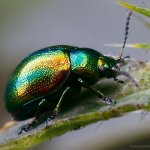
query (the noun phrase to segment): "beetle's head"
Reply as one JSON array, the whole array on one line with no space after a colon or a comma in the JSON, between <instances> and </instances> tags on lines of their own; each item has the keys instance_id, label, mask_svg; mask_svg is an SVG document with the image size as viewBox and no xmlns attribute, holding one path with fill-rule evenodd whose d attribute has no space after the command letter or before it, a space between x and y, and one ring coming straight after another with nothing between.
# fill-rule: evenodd
<instances>
[{"instance_id":1,"label":"beetle's head","mask_svg":"<svg viewBox=\"0 0 150 150\"><path fill-rule=\"evenodd\" d=\"M110 78L114 78L119 75L120 75L120 69L118 65L118 61L111 57L105 56L101 56L103 57L99 57L98 63L98 67L100 72L100 76Z\"/></svg>"},{"instance_id":2,"label":"beetle's head","mask_svg":"<svg viewBox=\"0 0 150 150\"><path fill-rule=\"evenodd\" d=\"M117 60L111 57L105 56L101 56L103 57L99 57L98 64L99 72L99 76L101 77L114 78L114 80L122 83L124 81L119 80L116 78L117 76L122 75L126 77L131 81L132 81L135 86L136 86L137 88L138 84L134 79L134 78L131 77L130 74L124 71L121 71L119 66L120 60L121 59L117 59Z\"/></svg>"}]
</instances>

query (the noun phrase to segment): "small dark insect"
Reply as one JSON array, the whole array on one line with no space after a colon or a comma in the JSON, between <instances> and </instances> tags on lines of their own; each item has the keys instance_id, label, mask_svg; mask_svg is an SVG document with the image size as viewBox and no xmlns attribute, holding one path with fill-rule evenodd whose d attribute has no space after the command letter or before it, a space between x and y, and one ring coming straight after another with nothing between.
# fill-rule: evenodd
<instances>
[{"instance_id":1,"label":"small dark insect","mask_svg":"<svg viewBox=\"0 0 150 150\"><path fill-rule=\"evenodd\" d=\"M52 119L58 114L61 104L64 99L67 95L72 96L78 95L82 87L87 88L94 92L104 102L108 104L116 103L113 99L109 98L99 91L91 87L91 85L95 84L98 80L104 77L109 78L114 78L115 81L122 83L124 82L117 79L117 75L123 75L133 82L134 82L137 87L137 84L134 80L128 73L120 71L119 64L123 59L122 57L126 42L129 28L129 23L132 12L129 12L127 18L125 29L125 36L123 46L121 52L118 59L106 56L98 52L93 49L87 48L81 48L72 46L62 45L53 46L41 49L31 54L22 61L16 68L11 76L6 89L5 98L5 102L7 110L11 113L15 120L25 120L29 118L35 117L35 120L30 124L26 125L21 129L19 133L26 132L37 123L39 118L44 112L48 111L52 112L47 120Z\"/></svg>"}]
</instances>

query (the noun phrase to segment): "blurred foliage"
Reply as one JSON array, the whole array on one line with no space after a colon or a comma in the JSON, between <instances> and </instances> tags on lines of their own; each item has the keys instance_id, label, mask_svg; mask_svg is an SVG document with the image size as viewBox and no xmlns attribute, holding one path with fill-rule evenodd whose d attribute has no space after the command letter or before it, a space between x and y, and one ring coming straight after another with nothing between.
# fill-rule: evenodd
<instances>
[{"instance_id":1,"label":"blurred foliage","mask_svg":"<svg viewBox=\"0 0 150 150\"><path fill-rule=\"evenodd\" d=\"M150 17L150 9L141 7L131 4L118 0L115 0L116 2L128 9L139 13L145 16Z\"/></svg>"},{"instance_id":2,"label":"blurred foliage","mask_svg":"<svg viewBox=\"0 0 150 150\"><path fill-rule=\"evenodd\" d=\"M122 6L130 10L134 11L143 15L147 17L150 17L150 9L142 7L137 6L129 3L118 0L114 0ZM131 44L127 44L126 47L136 48L149 49L150 49L150 44L148 43L135 43ZM147 21L143 19L141 18L143 17L138 18L149 28L150 28L150 23Z\"/></svg>"},{"instance_id":3,"label":"blurred foliage","mask_svg":"<svg viewBox=\"0 0 150 150\"><path fill-rule=\"evenodd\" d=\"M126 47L135 48L139 48L146 49L150 50L150 44L148 43L135 43L133 44L126 44Z\"/></svg>"}]
</instances>

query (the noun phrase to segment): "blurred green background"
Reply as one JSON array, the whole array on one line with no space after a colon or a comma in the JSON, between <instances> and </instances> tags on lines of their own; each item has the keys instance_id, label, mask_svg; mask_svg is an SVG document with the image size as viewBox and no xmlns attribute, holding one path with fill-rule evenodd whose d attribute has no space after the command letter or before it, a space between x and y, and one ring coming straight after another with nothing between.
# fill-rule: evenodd
<instances>
[{"instance_id":1,"label":"blurred green background","mask_svg":"<svg viewBox=\"0 0 150 150\"><path fill-rule=\"evenodd\" d=\"M41 48L53 45L64 44L82 47L87 47L95 49L102 52L106 54L119 55L120 48L103 47L105 43L122 43L124 36L124 28L125 24L126 10L117 4L112 0L0 0L0 69L0 84L1 82L0 91L0 125L1 127L5 121L12 119L5 109L4 104L4 97L5 87L8 79L11 73L19 62L25 57L32 52ZM150 37L149 30L136 17L132 17L129 36L128 41L130 43L140 43L149 42ZM138 59L143 60L150 60L150 53L148 53L139 49L126 49L125 54ZM140 0L134 1L136 0L129 0L125 2L133 2L137 5L143 6L142 1ZM150 7L150 3L149 0L142 0L145 2L146 6ZM56 143L54 139L53 143Z\"/></svg>"}]
</instances>

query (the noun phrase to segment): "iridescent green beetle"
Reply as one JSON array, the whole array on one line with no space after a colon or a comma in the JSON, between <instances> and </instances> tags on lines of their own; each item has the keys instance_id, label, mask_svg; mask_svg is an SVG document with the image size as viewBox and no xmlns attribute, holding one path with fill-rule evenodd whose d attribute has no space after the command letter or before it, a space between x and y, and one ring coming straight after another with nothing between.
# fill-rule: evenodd
<instances>
[{"instance_id":1,"label":"iridescent green beetle","mask_svg":"<svg viewBox=\"0 0 150 150\"><path fill-rule=\"evenodd\" d=\"M20 133L23 131L27 131L31 126L35 125L38 120L39 116L44 112L49 110L52 112L50 118L54 118L58 114L60 105L66 96L69 95L73 96L79 94L81 87L87 88L91 90L100 98L105 102L110 104L116 101L104 95L99 91L91 87L91 85L95 84L98 80L104 77L110 78L114 78L117 82L122 82L115 77L122 74L126 76L134 81L128 73L121 72L118 65L122 59L122 53L125 46L126 41L128 32L128 28L131 12L130 12L127 19L126 30L125 38L122 51L119 58L115 59L111 57L106 56L92 49L88 48L80 48L72 46L60 45L48 47L35 52L30 55L21 62L17 67L10 78L6 89L5 100L7 110L9 111L16 120L25 120L29 118L35 117L35 121L31 124L27 125L21 129Z\"/></svg>"}]
</instances>

